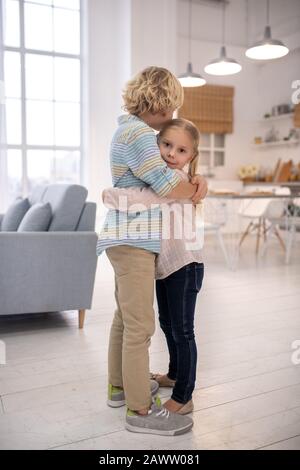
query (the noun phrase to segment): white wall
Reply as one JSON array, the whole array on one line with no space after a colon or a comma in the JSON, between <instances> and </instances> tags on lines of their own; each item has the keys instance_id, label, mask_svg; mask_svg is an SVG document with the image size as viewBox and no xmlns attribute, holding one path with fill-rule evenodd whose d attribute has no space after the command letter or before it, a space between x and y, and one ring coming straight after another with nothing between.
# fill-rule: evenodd
<instances>
[{"instance_id":1,"label":"white wall","mask_svg":"<svg viewBox=\"0 0 300 470\"><path fill-rule=\"evenodd\" d=\"M148 66L153 65L165 67L175 73L176 69L177 21L177 7L176 0L131 0L131 22L132 26L131 31L132 36L131 41L131 70L133 75Z\"/></svg>"},{"instance_id":2,"label":"white wall","mask_svg":"<svg viewBox=\"0 0 300 470\"><path fill-rule=\"evenodd\" d=\"M86 178L85 183L89 190L89 200L97 201L99 225L102 213L106 212L101 202L100 196L103 189L111 185L111 177L109 159L109 150L112 137L117 125L117 117L124 112L121 108L122 104L121 94L125 83L132 76L140 70L149 65L157 65L166 67L176 72L176 50L177 30L175 0L99 0L88 0L87 4L88 12L88 105L87 162Z\"/></svg>"},{"instance_id":3,"label":"white wall","mask_svg":"<svg viewBox=\"0 0 300 470\"><path fill-rule=\"evenodd\" d=\"M117 125L117 118L121 113L122 100L121 95L123 85L131 76L130 64L131 50L130 45L131 35L130 31L131 25L131 7L130 0L88 0L88 32L87 36L88 40L88 118L87 141L87 168L86 181L89 191L89 199L97 202L101 209L100 196L103 189L111 185L109 154L110 141Z\"/></svg>"},{"instance_id":4,"label":"white wall","mask_svg":"<svg viewBox=\"0 0 300 470\"><path fill-rule=\"evenodd\" d=\"M258 118L262 118L264 114L271 111L272 106L280 104L287 104L292 105L291 97L294 90L291 86L294 80L300 79L300 47L285 57L267 64L256 66L256 106ZM287 161L291 159L296 163L300 162L300 145L295 146L279 147L274 147L261 150L253 150L253 161L266 167L274 167L278 158ZM282 138L288 134L293 125L293 119L285 119L268 124L267 122L257 124L255 130L255 134L264 137L267 132L272 126L279 131L279 136ZM300 135L300 129L298 131Z\"/></svg>"},{"instance_id":5,"label":"white wall","mask_svg":"<svg viewBox=\"0 0 300 470\"><path fill-rule=\"evenodd\" d=\"M255 104L255 69L251 63L244 58L244 49L236 46L227 48L227 55L234 58L239 61L243 68L241 73L228 77L216 77L210 76L204 73L204 68L207 63L219 55L219 44L193 40L191 49L192 53L192 60L194 71L203 75L209 84L234 86L235 90L234 103L234 133L226 135L226 144L225 167L220 167L215 170L216 178L223 179L237 178L237 170L240 165L250 163L251 157L251 149L249 144L253 135L254 121L257 111ZM188 42L187 38L179 37L178 60L177 73L183 73L186 68L186 61L188 46Z\"/></svg>"},{"instance_id":6,"label":"white wall","mask_svg":"<svg viewBox=\"0 0 300 470\"><path fill-rule=\"evenodd\" d=\"M88 124L87 147L88 163L86 175L86 183L89 190L89 199L97 202L99 211L103 211L100 199L100 194L103 188L111 184L109 160L109 148L111 139L117 124L116 118L122 111L121 91L126 81L136 72L149 65L157 65L164 66L176 73L182 73L186 67L188 46L185 26L187 18L185 11L189 3L175 0L88 0L88 79ZM192 44L192 58L194 69L205 76L209 83L235 86L234 113L234 133L227 136L226 166L217 170L216 174L219 179L237 178L237 170L240 165L255 162L261 162L275 165L276 159L275 153L255 152L251 147L252 138L259 132L256 121L274 105L289 101L291 94L291 81L300 77L300 55L299 48L286 57L272 63L258 65L247 59L244 54L247 35L244 27L239 26L240 42L236 33L232 36L235 46L227 46L227 53L241 63L243 67L242 73L234 76L221 78L205 75L204 66L219 54L220 28L205 17L203 8L196 4L197 10L193 13L194 37ZM286 22L279 24L284 12L282 4L276 0L276 4L281 6L276 14L276 28L286 33L290 26L294 41L293 48L300 45L300 41L295 32L294 24L296 16L286 6L287 16ZM230 2L232 9L231 24L238 21L245 23L245 12L235 0ZM208 23L215 34L208 41L203 39L199 31L203 23ZM263 22L259 12L260 22L251 17L252 34L257 34L257 25ZM292 150L294 159L299 158L299 147ZM260 3L256 2L257 8L251 10L253 15L257 13ZM214 6L212 18L218 15L218 10ZM289 5L297 5L293 0L289 0ZM238 6L235 18L234 5Z\"/></svg>"},{"instance_id":7,"label":"white wall","mask_svg":"<svg viewBox=\"0 0 300 470\"><path fill-rule=\"evenodd\" d=\"M194 29L197 23L201 26L205 20L203 16L208 7L201 5L193 5L193 31L195 30L191 44L191 52L194 71L203 75L209 84L229 85L235 87L234 108L234 133L226 135L226 147L225 166L217 168L215 172L217 179L238 179L237 172L239 166L253 163L272 168L275 167L278 156L285 160L292 159L296 162L300 161L300 146L290 147L283 147L256 151L252 146L254 136L260 135L264 137L268 127L264 124L258 124L258 120L275 105L285 103L291 103L292 90L291 85L293 80L300 79L300 33L294 33L290 36L282 38L292 49L291 53L284 58L262 64L250 60L245 57L246 46L227 46L227 55L239 61L243 68L239 74L226 77L216 77L205 74L204 68L207 63L219 55L220 44L218 40L205 41L197 38L202 34ZM185 72L188 53L188 38L187 33L181 21L178 25L178 38L177 73ZM188 3L180 0L178 17L187 19L187 15L183 12L188 9ZM277 123L281 135L287 135L291 123ZM240 7L236 11L237 19L243 20ZM219 12L215 8L209 8L210 16L213 11L218 19ZM220 34L215 28L213 37L217 39ZM277 7L279 8L278 1L276 0ZM235 16L235 10L231 15ZM241 42L245 40L241 36ZM235 20L231 17L230 22ZM234 37L236 43L238 38Z\"/></svg>"}]
</instances>

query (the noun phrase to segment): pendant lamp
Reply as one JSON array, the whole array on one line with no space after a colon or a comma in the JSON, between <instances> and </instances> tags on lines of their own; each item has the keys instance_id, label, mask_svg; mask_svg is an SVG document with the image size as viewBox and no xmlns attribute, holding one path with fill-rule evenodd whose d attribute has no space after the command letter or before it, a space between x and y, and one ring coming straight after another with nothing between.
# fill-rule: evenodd
<instances>
[{"instance_id":1,"label":"pendant lamp","mask_svg":"<svg viewBox=\"0 0 300 470\"><path fill-rule=\"evenodd\" d=\"M225 40L225 1L223 2L222 21L222 45L219 58L215 59L205 66L205 72L209 74L214 75L222 76L235 74L241 71L242 67L236 60L227 57L226 51Z\"/></svg>"},{"instance_id":2,"label":"pendant lamp","mask_svg":"<svg viewBox=\"0 0 300 470\"><path fill-rule=\"evenodd\" d=\"M269 0L267 0L267 24L265 28L264 34L264 38L260 41L256 42L254 45L247 49L245 54L249 58L257 60L267 60L279 58L284 56L288 54L289 50L280 40L273 39L271 33L271 29L269 21Z\"/></svg>"},{"instance_id":3,"label":"pendant lamp","mask_svg":"<svg viewBox=\"0 0 300 470\"><path fill-rule=\"evenodd\" d=\"M196 87L205 85L206 81L201 75L193 72L192 64L191 59L191 4L192 0L189 0L189 60L187 66L187 72L178 76L180 82L183 87Z\"/></svg>"}]
</instances>

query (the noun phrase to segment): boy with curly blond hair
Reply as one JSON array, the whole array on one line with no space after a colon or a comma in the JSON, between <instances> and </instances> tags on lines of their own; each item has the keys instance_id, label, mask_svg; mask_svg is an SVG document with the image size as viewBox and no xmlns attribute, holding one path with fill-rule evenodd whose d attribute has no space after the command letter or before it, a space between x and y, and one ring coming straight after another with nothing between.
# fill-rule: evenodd
<instances>
[{"instance_id":1,"label":"boy with curly blond hair","mask_svg":"<svg viewBox=\"0 0 300 470\"><path fill-rule=\"evenodd\" d=\"M191 418L173 413L165 409L157 399L153 401L152 396L157 392L158 384L149 380L149 344L155 328L155 320L153 307L154 293L155 257L160 252L161 236L161 210L159 206L140 212L132 213L111 209L108 213L97 243L97 254L99 255L105 250L115 272L115 296L117 305L110 333L108 360L109 383L108 396L108 405L115 407L127 404L126 427L129 431L169 435L181 434L190 430L193 424ZM111 145L110 156L113 186L118 188L137 187L151 187L158 195L178 199L191 198L195 204L206 195L207 187L205 180L198 175L190 182L182 181L174 170L170 169L161 157L154 130L160 130L164 123L171 119L175 110L183 104L183 90L177 78L169 71L160 67L148 67L127 83L123 95L124 109L129 113L118 118L119 126L114 134Z\"/></svg>"}]
</instances>

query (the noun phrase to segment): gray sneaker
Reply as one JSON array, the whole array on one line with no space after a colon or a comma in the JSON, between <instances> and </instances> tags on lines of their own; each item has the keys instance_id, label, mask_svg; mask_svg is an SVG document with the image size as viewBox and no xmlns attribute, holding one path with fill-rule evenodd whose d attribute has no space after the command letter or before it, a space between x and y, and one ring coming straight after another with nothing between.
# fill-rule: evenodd
<instances>
[{"instance_id":1,"label":"gray sneaker","mask_svg":"<svg viewBox=\"0 0 300 470\"><path fill-rule=\"evenodd\" d=\"M160 399L156 397L147 415L143 416L138 414L131 410L127 409L125 428L132 432L172 436L187 433L193 426L193 421L190 417L170 412L162 406Z\"/></svg>"},{"instance_id":2,"label":"gray sneaker","mask_svg":"<svg viewBox=\"0 0 300 470\"><path fill-rule=\"evenodd\" d=\"M125 397L124 390L121 388L112 386L110 383L108 386L108 397L107 402L108 406L116 408L116 407L120 407L125 405ZM159 388L159 383L154 380L150 380L151 394L153 396L156 394Z\"/></svg>"}]
</instances>

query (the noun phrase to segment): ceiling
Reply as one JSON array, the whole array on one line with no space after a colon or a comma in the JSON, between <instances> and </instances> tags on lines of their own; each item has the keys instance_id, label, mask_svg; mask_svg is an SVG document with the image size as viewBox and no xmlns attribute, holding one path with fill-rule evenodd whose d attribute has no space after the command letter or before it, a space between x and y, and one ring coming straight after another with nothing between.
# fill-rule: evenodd
<instances>
[{"instance_id":1,"label":"ceiling","mask_svg":"<svg viewBox=\"0 0 300 470\"><path fill-rule=\"evenodd\" d=\"M266 1L262 0L225 0L226 7L225 20L225 41L227 45L232 45L244 47L261 38L263 34L264 27L266 23ZM222 34L222 18L223 0L192 0L192 24L191 28L192 32L192 37L199 40L211 42L221 42ZM270 22L273 37L281 39L300 31L300 0L270 0ZM177 0L178 4L178 33L182 36L188 36L189 4L189 0Z\"/></svg>"}]
</instances>

